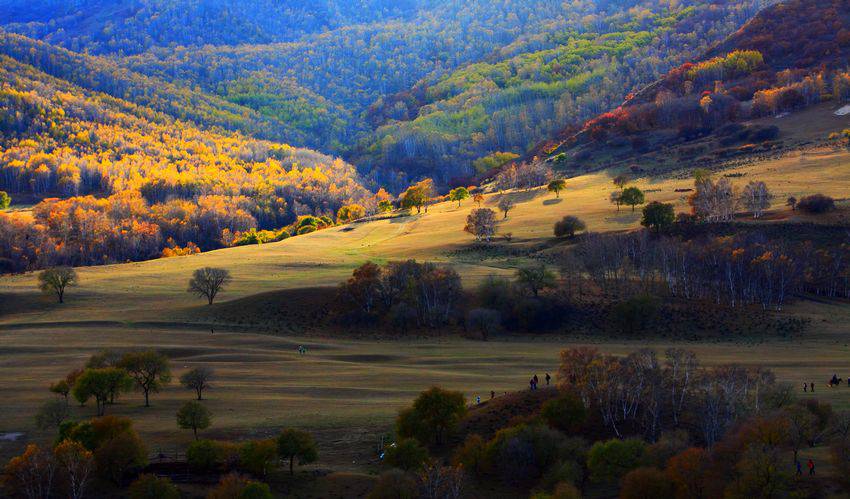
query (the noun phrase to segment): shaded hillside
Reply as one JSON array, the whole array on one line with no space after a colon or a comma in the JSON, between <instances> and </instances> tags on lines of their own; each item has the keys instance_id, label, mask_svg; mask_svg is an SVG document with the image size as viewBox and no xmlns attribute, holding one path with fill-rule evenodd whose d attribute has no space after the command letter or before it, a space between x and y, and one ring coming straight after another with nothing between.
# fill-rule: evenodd
<instances>
[{"instance_id":1,"label":"shaded hillside","mask_svg":"<svg viewBox=\"0 0 850 499\"><path fill-rule=\"evenodd\" d=\"M321 1L289 0L282 2L271 0L87 0L71 2L60 0L7 0L0 12L0 24L5 24L8 30L40 39L71 50L102 54L124 54L139 53L156 46L183 45L228 45L290 41L304 35L338 28L350 24L408 18L422 6L423 0L325 0Z\"/></svg>"},{"instance_id":2,"label":"shaded hillside","mask_svg":"<svg viewBox=\"0 0 850 499\"><path fill-rule=\"evenodd\" d=\"M578 134L564 134L565 140L559 144L542 144L538 153L549 155L554 164L566 170L644 163L637 170L652 168L656 158L647 158L647 154L664 150L670 161L656 166L665 169L682 162L706 166L731 157L783 150L786 129L795 132L794 123L770 122L765 118L776 117L826 102L836 109L850 98L850 75L847 71L847 62L850 58L850 3L846 0L793 1L769 7L695 63L686 63L672 70L662 78L628 97L624 104L587 122ZM826 141L828 134L816 125L807 141ZM825 117L831 111L823 109Z\"/></svg>"}]
</instances>

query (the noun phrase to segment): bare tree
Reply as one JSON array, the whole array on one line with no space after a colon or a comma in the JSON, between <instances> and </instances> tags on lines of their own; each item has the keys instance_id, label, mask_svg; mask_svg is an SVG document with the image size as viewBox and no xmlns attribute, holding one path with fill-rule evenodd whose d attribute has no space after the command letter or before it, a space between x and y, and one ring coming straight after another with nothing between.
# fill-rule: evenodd
<instances>
[{"instance_id":1,"label":"bare tree","mask_svg":"<svg viewBox=\"0 0 850 499\"><path fill-rule=\"evenodd\" d=\"M723 222L732 220L738 206L739 199L731 182L726 178L722 178L715 182L710 178L702 177L695 181L695 191L689 200L695 216L707 222Z\"/></svg>"},{"instance_id":2,"label":"bare tree","mask_svg":"<svg viewBox=\"0 0 850 499\"><path fill-rule=\"evenodd\" d=\"M484 241L489 242L495 234L495 213L492 209L486 208L473 209L467 218L467 223L464 230L475 236L478 241Z\"/></svg>"},{"instance_id":3,"label":"bare tree","mask_svg":"<svg viewBox=\"0 0 850 499\"><path fill-rule=\"evenodd\" d=\"M423 498L432 499L458 499L463 496L463 492L465 483L465 478L463 470L458 467L444 467L437 461L431 461L423 467L419 474L419 481Z\"/></svg>"},{"instance_id":4,"label":"bare tree","mask_svg":"<svg viewBox=\"0 0 850 499\"><path fill-rule=\"evenodd\" d=\"M200 297L206 297L210 305L212 305L216 296L231 280L230 272L225 269L207 267L195 270L195 272L189 282L188 292L193 293Z\"/></svg>"},{"instance_id":5,"label":"bare tree","mask_svg":"<svg viewBox=\"0 0 850 499\"><path fill-rule=\"evenodd\" d=\"M71 440L65 440L54 449L54 456L60 471L64 478L68 496L71 499L81 499L85 497L86 487L89 481L89 477L94 468L94 459L92 453L79 443Z\"/></svg>"},{"instance_id":6,"label":"bare tree","mask_svg":"<svg viewBox=\"0 0 850 499\"><path fill-rule=\"evenodd\" d=\"M78 278L74 269L69 267L56 267L58 268L47 269L38 274L39 287L41 291L48 294L53 293L57 295L59 303L64 303L64 294L67 287L76 285L78 282Z\"/></svg>"},{"instance_id":7,"label":"bare tree","mask_svg":"<svg viewBox=\"0 0 850 499\"><path fill-rule=\"evenodd\" d=\"M507 197L503 197L499 202L498 207L500 211L504 212L504 218L507 218L509 211L514 208L515 204L513 200Z\"/></svg>"},{"instance_id":8,"label":"bare tree","mask_svg":"<svg viewBox=\"0 0 850 499\"><path fill-rule=\"evenodd\" d=\"M775 197L768 189L766 185L763 181L750 181L745 187L742 194L743 203L746 208L753 213L753 218L760 218L765 210L770 208L772 199Z\"/></svg>"}]
</instances>

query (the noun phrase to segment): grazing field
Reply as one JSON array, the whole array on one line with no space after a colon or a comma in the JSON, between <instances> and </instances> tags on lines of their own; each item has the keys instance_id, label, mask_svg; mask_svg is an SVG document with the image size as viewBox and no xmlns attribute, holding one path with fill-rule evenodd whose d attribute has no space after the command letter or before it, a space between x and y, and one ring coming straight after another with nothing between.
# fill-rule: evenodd
<instances>
[{"instance_id":1,"label":"grazing field","mask_svg":"<svg viewBox=\"0 0 850 499\"><path fill-rule=\"evenodd\" d=\"M767 341L678 343L665 340L633 342L586 336L509 336L488 343L449 337L391 339L347 338L337 332L331 337L313 330L308 338L260 327L244 328L205 325L210 310L277 307L297 313L312 288L338 285L359 263L411 258L451 263L469 286L492 274L512 274L522 260L511 257L481 257L465 251L473 239L461 230L474 202L467 199L459 209L455 202L433 205L427 214L398 216L333 228L271 244L226 249L193 256L79 269L80 285L69 290L63 306L37 292L35 274L0 277L0 391L5 398L0 434L22 432L23 437L13 441L0 438L0 461L20 452L26 441L50 441L54 433L37 430L32 417L40 404L54 396L46 388L99 350L159 349L170 357L176 379L144 409L140 393L125 394L106 413L130 416L153 453L181 453L192 438L191 432L177 429L174 415L178 407L193 396L175 381L185 370L202 365L215 369L216 378L207 396L214 423L203 435L211 438L240 439L270 436L288 425L308 429L316 435L321 458L314 468L358 475L377 471L375 448L391 428L395 413L432 384L463 392L470 403L475 397L526 389L531 374L557 373L559 350L569 346L592 344L607 353L622 354L646 346L662 351L673 345L695 350L704 364L733 363L769 368L799 391L803 381L816 383L816 396L840 409L850 409L850 389L845 384L830 390L826 383L834 372L846 380L850 373L850 306L837 302L798 301L782 313L809 317L810 325L801 336ZM580 216L592 231L616 231L638 227L640 213L624 206L619 212L608 201L612 173L595 173L569 179L560 199L542 189L487 195L483 205L496 209L501 195L513 197L517 205L498 227L499 234L511 233L517 248L551 242L552 223L569 214ZM777 198L765 222L807 218L784 207L784 198L822 192L843 201L850 188L850 152L824 148L805 151L716 173L731 176L739 187L751 179L765 180ZM192 270L203 266L227 267L235 278L212 309L185 291ZM685 176L635 181L647 194L647 201L674 202L683 211L692 181ZM94 407L73 408L76 419L94 416ZM825 462L824 448L805 451ZM828 216L830 222L840 222L846 210ZM306 355L297 354L299 344L309 347Z\"/></svg>"},{"instance_id":2,"label":"grazing field","mask_svg":"<svg viewBox=\"0 0 850 499\"><path fill-rule=\"evenodd\" d=\"M186 284L194 269L207 266L228 268L233 276L234 282L218 299L223 301L275 290L319 286L334 286L347 278L354 267L368 260L380 263L388 260L412 258L453 263L467 283L473 283L490 274L512 273L518 262L507 259L465 258L456 251L470 245L473 237L462 231L467 214L476 204L467 199L459 209L453 201L432 206L427 214L395 217L333 228L271 244L225 249L192 256L79 269L80 285L69 290L67 303L59 307L38 293L34 274L0 277L0 324L105 320L114 321L157 321L180 322L193 321L202 303L186 292ZM499 225L498 234L512 233L514 246L551 239L553 223L565 215L575 215L584 220L592 231L624 230L639 226L640 213L623 206L619 212L608 202L613 171L575 177L567 180L567 190L558 198L542 189L486 195L484 205L496 209L501 196L511 196L517 205ZM786 211L784 200L791 195L798 196L819 192L844 200L850 190L850 151L824 148L792 153L780 158L738 167L717 173L734 176L733 182L742 188L750 179L764 180L776 196L773 210ZM687 193L675 191L692 187L692 180L682 178L636 179L635 184L646 192L647 201L675 202L678 210L685 210Z\"/></svg>"},{"instance_id":3,"label":"grazing field","mask_svg":"<svg viewBox=\"0 0 850 499\"><path fill-rule=\"evenodd\" d=\"M309 428L319 439L322 457L318 467L357 471L369 470L380 435L389 431L393 416L422 390L434 384L462 391L470 402L479 394L486 401L491 390L497 393L525 389L531 374L557 373L558 353L563 347L589 344L611 353L624 353L646 346L662 351L672 343L607 341L593 338L515 337L488 343L453 338L389 341L295 338L250 333L168 328L123 327L119 325L0 328L0 390L5 399L0 433L22 432L27 436L16 442L0 442L0 458L19 452L24 441L50 439L53 433L36 431L32 417L39 405L53 396L46 387L101 349L157 348L171 356L174 377L195 366L208 366L215 370L216 378L206 397L215 421L204 436L241 439L269 435L286 426ZM806 303L792 310L813 318L811 332L800 338L764 343L679 343L674 345L695 350L705 364L737 362L749 366L765 366L774 370L778 378L799 387L803 380L816 383L816 396L841 409L850 408L850 389L845 385L830 390L825 383L834 372L846 378L850 373L850 341L846 325L850 322L850 306ZM152 408L143 408L140 393L125 394L106 414L130 415L153 451L183 449L191 439L191 432L177 429L173 413L194 394L173 381L163 392L152 396ZM94 416L91 403L85 408L74 407L75 415L82 418ZM298 345L308 346L307 355L298 355Z\"/></svg>"}]
</instances>

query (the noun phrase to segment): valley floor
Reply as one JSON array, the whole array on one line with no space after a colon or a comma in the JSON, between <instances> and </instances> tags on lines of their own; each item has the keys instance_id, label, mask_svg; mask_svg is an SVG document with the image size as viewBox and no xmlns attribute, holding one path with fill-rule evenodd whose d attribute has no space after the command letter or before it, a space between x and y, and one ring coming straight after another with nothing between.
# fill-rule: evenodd
<instances>
[{"instance_id":1,"label":"valley floor","mask_svg":"<svg viewBox=\"0 0 850 499\"><path fill-rule=\"evenodd\" d=\"M836 409L850 409L850 387L828 388L826 383L833 373L850 377L850 306L807 302L796 305L788 312L803 315L813 320L806 334L796 338L746 343L715 342L683 343L656 340L647 342L561 337L507 337L489 343L455 338L381 341L285 337L237 331L96 324L47 327L0 327L0 391L5 397L0 433L23 432L26 437L14 442L0 440L0 459L20 451L24 441L52 439L52 433L36 431L32 416L40 404L52 397L46 386L85 362L90 355L102 349L157 348L171 357L175 378L188 369L202 365L214 368L216 375L207 403L214 417L213 426L202 434L207 437L240 439L270 436L286 426L302 427L316 433L322 457L316 468L364 472L375 468L375 447L389 430L396 412L410 403L419 392L435 384L463 392L471 403L478 395L486 402L492 389L498 395L527 388L527 380L534 374L557 373L559 350L573 345L592 345L608 353L624 353L646 346L662 351L672 345L693 349L705 364L731 363L772 368L780 381L788 381L798 388L803 381L816 383L815 396L834 405ZM130 416L154 452L180 453L192 439L191 432L178 429L173 416L180 404L191 399L192 393L173 383L161 393L153 395L151 408L143 408L140 393L125 394L107 413ZM94 408L90 406L73 410L78 418L93 417ZM300 344L308 347L306 356L297 353Z\"/></svg>"}]
</instances>

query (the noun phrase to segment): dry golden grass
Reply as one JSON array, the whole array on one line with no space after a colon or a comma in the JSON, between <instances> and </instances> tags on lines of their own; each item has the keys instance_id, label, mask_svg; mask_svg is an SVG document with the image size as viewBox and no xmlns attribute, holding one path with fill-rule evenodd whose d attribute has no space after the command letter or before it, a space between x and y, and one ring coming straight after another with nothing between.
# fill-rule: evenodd
<instances>
[{"instance_id":1,"label":"dry golden grass","mask_svg":"<svg viewBox=\"0 0 850 499\"><path fill-rule=\"evenodd\" d=\"M185 292L186 284L194 269L205 266L224 267L231 271L235 281L219 299L228 300L267 291L308 286L335 285L349 276L352 269L367 260L382 261L411 258L455 263L467 283L474 283L486 275L512 272L503 261L471 261L451 256L453 251L468 246L473 238L462 230L467 214L476 205L469 199L458 209L456 203L443 203L433 206L427 214L386 219L330 229L271 244L226 249L193 256L79 269L80 286L69 290L67 303L60 307L37 295L35 274L0 278L0 296L7 300L0 323L56 322L102 320L127 321L184 321L201 302ZM619 212L607 201L612 190L611 173L597 173L568 179L566 189L559 200L543 189L487 195L484 205L495 209L501 195L511 196L517 204L498 228L499 234L512 233L515 240L543 240L551 237L553 223L565 215L575 215L584 220L592 231L624 230L639 226L640 213L624 206ZM776 208L783 209L785 197L821 192L842 199L850 190L850 151L817 149L722 172L726 174L744 173L745 177L732 179L741 188L749 179L765 180L776 195ZM662 178L653 180L639 179L634 184L647 191L647 199L675 203L678 210L686 210L686 193L674 192L692 185L689 179Z\"/></svg>"},{"instance_id":2,"label":"dry golden grass","mask_svg":"<svg viewBox=\"0 0 850 499\"><path fill-rule=\"evenodd\" d=\"M4 396L0 432L25 431L28 439L45 440L51 435L34 430L32 416L38 405L51 397L46 385L83 363L87 356L100 349L157 348L171 355L176 375L195 365L211 365L219 375L207 402L216 418L209 436L242 438L267 434L289 424L316 430L325 453L324 463L339 469L362 470L380 431L387 429L395 413L423 389L435 384L463 391L469 397L524 388L531 373L555 372L560 348L590 340L550 338L514 338L486 343L455 339L396 341L285 338L255 333L226 333L177 327L206 306L184 290L193 270L207 265L230 269L235 281L219 299L232 300L267 291L338 284L361 262L411 258L454 263L468 285L492 273L511 274L514 261L462 259L453 252L468 246L472 238L461 230L474 203L467 199L459 209L454 202L436 205L425 214L339 227L269 245L225 249L189 257L79 269L81 284L68 292L66 304L59 306L36 292L34 274L0 277L0 391ZM682 345L697 351L705 363L736 362L773 368L780 379L799 385L805 380L817 383L816 395L842 408L850 408L850 387L827 390L825 382L834 372L846 378L850 373L850 357L846 337L850 306L800 303L791 310L814 319L804 338L757 344L703 343ZM518 203L499 227L500 234L511 232L517 244L550 238L553 223L566 214L580 216L594 232L637 228L640 216L625 206L619 213L607 200L612 187L610 173L598 173L569 179L560 200L541 189L506 193ZM850 189L850 152L823 149L794 154L724 173L746 173L733 181L741 187L750 179L765 180L777 196L777 206L787 196L822 192L842 199ZM175 427L174 411L192 395L174 384L153 398L154 408L143 409L139 394L129 394L107 411L132 417L152 447L175 448L189 442L190 434ZM671 201L684 210L686 195L674 190L690 187L690 180L667 178L635 181L647 194L647 200ZM607 341L600 337L596 343L603 350L620 354L646 345L662 350L671 343ZM21 442L0 442L0 458L20 450ZM302 341L311 347L308 356L298 356L295 350ZM501 194L487 195L484 205L495 208ZM77 417L90 417L93 409L74 409Z\"/></svg>"}]
</instances>

